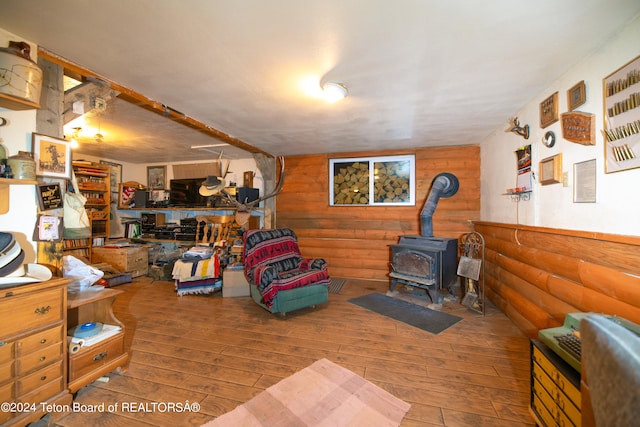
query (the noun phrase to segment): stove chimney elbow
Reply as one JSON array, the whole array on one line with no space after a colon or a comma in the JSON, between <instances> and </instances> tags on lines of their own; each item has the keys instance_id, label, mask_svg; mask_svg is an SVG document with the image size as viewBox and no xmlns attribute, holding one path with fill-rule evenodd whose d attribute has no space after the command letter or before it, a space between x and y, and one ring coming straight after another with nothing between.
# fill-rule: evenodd
<instances>
[{"instance_id":1,"label":"stove chimney elbow","mask_svg":"<svg viewBox=\"0 0 640 427\"><path fill-rule=\"evenodd\" d=\"M432 182L431 189L420 214L421 226L421 236L426 237L433 237L433 229L432 218L440 198L447 198L456 194L459 188L459 182L456 176L450 173L445 172L437 175Z\"/></svg>"}]
</instances>

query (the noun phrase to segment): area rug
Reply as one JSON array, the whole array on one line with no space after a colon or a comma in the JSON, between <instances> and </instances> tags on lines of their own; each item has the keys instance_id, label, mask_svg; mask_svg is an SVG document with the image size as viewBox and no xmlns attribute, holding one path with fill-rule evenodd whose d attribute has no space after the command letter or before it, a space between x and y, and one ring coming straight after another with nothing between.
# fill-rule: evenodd
<instances>
[{"instance_id":1,"label":"area rug","mask_svg":"<svg viewBox=\"0 0 640 427\"><path fill-rule=\"evenodd\" d=\"M346 279L332 278L328 288L328 292L331 293L335 294L339 294L342 288L346 282Z\"/></svg>"},{"instance_id":2,"label":"area rug","mask_svg":"<svg viewBox=\"0 0 640 427\"><path fill-rule=\"evenodd\" d=\"M326 359L321 359L304 369L270 387L244 404L225 414L203 425L207 427L222 426L272 427L315 426L398 426L409 409L410 405L352 372Z\"/></svg>"},{"instance_id":3,"label":"area rug","mask_svg":"<svg viewBox=\"0 0 640 427\"><path fill-rule=\"evenodd\" d=\"M351 303L380 314L432 333L437 334L452 326L463 318L434 310L399 299L390 297L379 293L372 293L360 297L347 300Z\"/></svg>"}]
</instances>

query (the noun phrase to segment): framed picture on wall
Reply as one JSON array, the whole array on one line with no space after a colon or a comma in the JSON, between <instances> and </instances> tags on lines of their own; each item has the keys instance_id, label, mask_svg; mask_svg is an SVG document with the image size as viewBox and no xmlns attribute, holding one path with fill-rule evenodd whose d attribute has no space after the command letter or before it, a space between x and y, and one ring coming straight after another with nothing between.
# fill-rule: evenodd
<instances>
[{"instance_id":1,"label":"framed picture on wall","mask_svg":"<svg viewBox=\"0 0 640 427\"><path fill-rule=\"evenodd\" d=\"M118 193L118 209L127 209L131 208L134 203L135 198L135 194L139 187L134 185L129 185L126 183L120 183Z\"/></svg>"},{"instance_id":2,"label":"framed picture on wall","mask_svg":"<svg viewBox=\"0 0 640 427\"><path fill-rule=\"evenodd\" d=\"M596 203L596 158L582 162L574 163L574 194L573 203Z\"/></svg>"},{"instance_id":3,"label":"framed picture on wall","mask_svg":"<svg viewBox=\"0 0 640 427\"><path fill-rule=\"evenodd\" d=\"M540 103L540 125L542 129L558 121L558 92L556 92L550 96Z\"/></svg>"},{"instance_id":4,"label":"framed picture on wall","mask_svg":"<svg viewBox=\"0 0 640 427\"><path fill-rule=\"evenodd\" d=\"M147 168L148 181L147 185L150 190L161 190L165 189L166 183L166 166L151 166Z\"/></svg>"},{"instance_id":5,"label":"framed picture on wall","mask_svg":"<svg viewBox=\"0 0 640 427\"><path fill-rule=\"evenodd\" d=\"M71 155L71 146L70 142L66 140L37 133L32 133L32 152L35 163L35 171L37 176L68 179L71 179L72 162Z\"/></svg>"},{"instance_id":6,"label":"framed picture on wall","mask_svg":"<svg viewBox=\"0 0 640 427\"><path fill-rule=\"evenodd\" d=\"M540 185L546 185L560 183L562 179L562 152L553 156L540 160L539 167Z\"/></svg>"},{"instance_id":7,"label":"framed picture on wall","mask_svg":"<svg viewBox=\"0 0 640 427\"><path fill-rule=\"evenodd\" d=\"M574 110L578 107L586 102L586 89L584 80L582 80L567 91L568 108L570 112Z\"/></svg>"},{"instance_id":8,"label":"framed picture on wall","mask_svg":"<svg viewBox=\"0 0 640 427\"><path fill-rule=\"evenodd\" d=\"M117 163L113 163L108 161L100 160L100 164L102 164L109 167L110 171L110 189L113 194L117 193L119 183L122 182L122 165Z\"/></svg>"}]
</instances>

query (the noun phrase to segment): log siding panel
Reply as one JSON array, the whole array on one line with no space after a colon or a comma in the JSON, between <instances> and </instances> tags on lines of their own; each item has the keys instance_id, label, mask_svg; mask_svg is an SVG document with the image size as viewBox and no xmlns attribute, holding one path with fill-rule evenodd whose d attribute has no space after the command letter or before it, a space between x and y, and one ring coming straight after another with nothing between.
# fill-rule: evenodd
<instances>
[{"instance_id":1,"label":"log siding panel","mask_svg":"<svg viewBox=\"0 0 640 427\"><path fill-rule=\"evenodd\" d=\"M321 257L328 261L330 275L337 277L373 280L388 281L390 254L389 245L397 243L399 236L409 234L420 234L420 221L419 216L435 176L443 172L451 172L460 180L460 188L457 194L450 198L440 200L433 217L434 236L458 238L473 229L472 221L479 220L480 204L480 146L454 146L403 150L295 156L286 157L286 179L281 193L277 196L276 209L276 226L293 228L299 239L302 252L305 256ZM416 206L329 206L329 159L399 155L414 154L416 169Z\"/></svg>"},{"instance_id":2,"label":"log siding panel","mask_svg":"<svg viewBox=\"0 0 640 427\"><path fill-rule=\"evenodd\" d=\"M486 245L486 296L505 313L531 338L536 337L538 330L562 325L566 314L572 312L597 312L619 316L640 324L640 237L626 236L510 224L502 224L478 221L474 223L474 229L484 236Z\"/></svg>"}]
</instances>

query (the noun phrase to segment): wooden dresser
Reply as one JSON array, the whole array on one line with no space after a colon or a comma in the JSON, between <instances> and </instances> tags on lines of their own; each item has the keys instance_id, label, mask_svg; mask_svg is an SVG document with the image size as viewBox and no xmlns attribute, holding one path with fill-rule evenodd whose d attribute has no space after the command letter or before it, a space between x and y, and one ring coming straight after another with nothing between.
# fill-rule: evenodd
<instances>
[{"instance_id":1,"label":"wooden dresser","mask_svg":"<svg viewBox=\"0 0 640 427\"><path fill-rule=\"evenodd\" d=\"M67 347L66 342L67 285L70 280L58 278L45 282L17 286L0 289L0 402L7 403L14 409L19 408L25 409L20 414L0 410L0 423L4 426L25 425L40 418L45 415L46 404L59 405L70 405L73 397L67 392L66 375Z\"/></svg>"}]
</instances>

